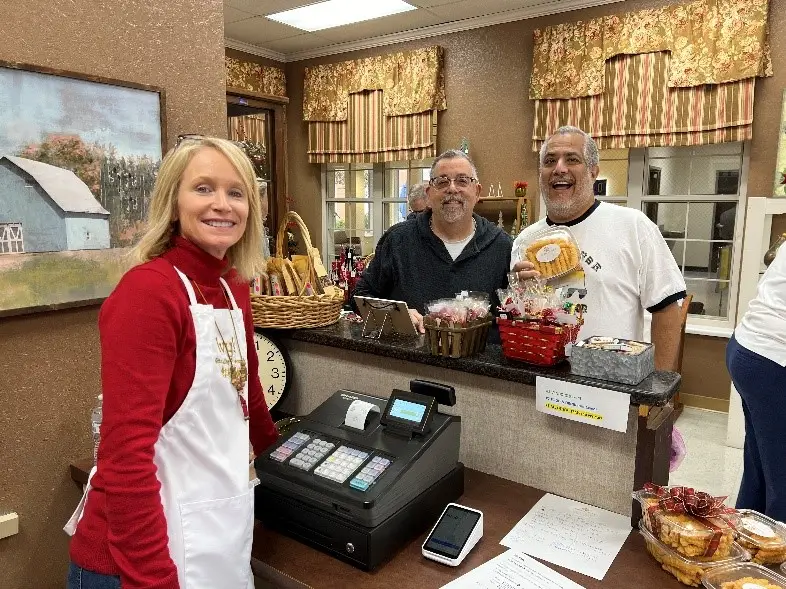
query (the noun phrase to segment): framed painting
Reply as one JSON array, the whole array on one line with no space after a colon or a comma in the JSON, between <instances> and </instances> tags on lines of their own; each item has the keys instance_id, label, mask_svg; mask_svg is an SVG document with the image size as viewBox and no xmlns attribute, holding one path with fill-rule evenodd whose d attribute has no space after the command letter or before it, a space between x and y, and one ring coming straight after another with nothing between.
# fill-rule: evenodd
<instances>
[{"instance_id":1,"label":"framed painting","mask_svg":"<svg viewBox=\"0 0 786 589\"><path fill-rule=\"evenodd\" d=\"M773 192L773 196L778 197L782 197L786 196L786 91L785 89L783 95L778 137L777 156Z\"/></svg>"},{"instance_id":2,"label":"framed painting","mask_svg":"<svg viewBox=\"0 0 786 589\"><path fill-rule=\"evenodd\" d=\"M126 255L142 229L150 197L165 146L164 91L159 88L19 64L0 62L0 285L0 316L98 303L110 293L127 267Z\"/></svg>"}]
</instances>

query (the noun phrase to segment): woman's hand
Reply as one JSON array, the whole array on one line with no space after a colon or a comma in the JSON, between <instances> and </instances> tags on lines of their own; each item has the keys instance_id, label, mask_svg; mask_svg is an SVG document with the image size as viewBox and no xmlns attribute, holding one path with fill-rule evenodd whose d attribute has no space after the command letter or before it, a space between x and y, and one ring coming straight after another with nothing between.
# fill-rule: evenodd
<instances>
[{"instance_id":1,"label":"woman's hand","mask_svg":"<svg viewBox=\"0 0 786 589\"><path fill-rule=\"evenodd\" d=\"M516 272L518 279L522 281L537 277L540 277L540 272L534 269L535 267L533 263L529 261L518 261L513 267L513 271Z\"/></svg>"},{"instance_id":2,"label":"woman's hand","mask_svg":"<svg viewBox=\"0 0 786 589\"><path fill-rule=\"evenodd\" d=\"M425 333L425 329L423 320L423 316L415 309L409 309L410 318L411 318L413 325L418 332L418 333L423 334Z\"/></svg>"}]
</instances>

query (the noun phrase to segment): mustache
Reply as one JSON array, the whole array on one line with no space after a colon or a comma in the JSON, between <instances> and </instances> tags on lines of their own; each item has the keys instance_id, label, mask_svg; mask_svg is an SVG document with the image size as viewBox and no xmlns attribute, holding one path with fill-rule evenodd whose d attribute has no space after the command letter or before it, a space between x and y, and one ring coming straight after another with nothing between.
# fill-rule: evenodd
<instances>
[{"instance_id":1,"label":"mustache","mask_svg":"<svg viewBox=\"0 0 786 589\"><path fill-rule=\"evenodd\" d=\"M449 195L444 197L443 197L441 201L441 204L445 204L451 202L457 202L462 204L466 203L466 199L461 197L462 196L454 195Z\"/></svg>"}]
</instances>

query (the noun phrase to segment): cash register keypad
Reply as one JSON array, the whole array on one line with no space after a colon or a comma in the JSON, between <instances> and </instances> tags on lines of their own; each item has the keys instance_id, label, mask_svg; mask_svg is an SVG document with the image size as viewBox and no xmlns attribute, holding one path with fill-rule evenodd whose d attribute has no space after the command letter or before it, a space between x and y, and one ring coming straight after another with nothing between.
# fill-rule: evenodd
<instances>
[{"instance_id":1,"label":"cash register keypad","mask_svg":"<svg viewBox=\"0 0 786 589\"><path fill-rule=\"evenodd\" d=\"M298 432L291 437L270 454L270 458L278 462L283 462L293 454L306 442L312 437L307 434L302 432Z\"/></svg>"},{"instance_id":2,"label":"cash register keypad","mask_svg":"<svg viewBox=\"0 0 786 589\"><path fill-rule=\"evenodd\" d=\"M308 471L328 453L335 447L335 444L318 438L315 438L304 448L290 460L289 465L303 470Z\"/></svg>"},{"instance_id":3,"label":"cash register keypad","mask_svg":"<svg viewBox=\"0 0 786 589\"><path fill-rule=\"evenodd\" d=\"M365 491L369 489L379 477L388 467L392 463L389 459L379 456L375 456L350 482L350 487L360 491Z\"/></svg>"},{"instance_id":4,"label":"cash register keypad","mask_svg":"<svg viewBox=\"0 0 786 589\"><path fill-rule=\"evenodd\" d=\"M342 445L321 464L314 470L314 474L334 481L342 484L369 456L367 452Z\"/></svg>"}]
</instances>

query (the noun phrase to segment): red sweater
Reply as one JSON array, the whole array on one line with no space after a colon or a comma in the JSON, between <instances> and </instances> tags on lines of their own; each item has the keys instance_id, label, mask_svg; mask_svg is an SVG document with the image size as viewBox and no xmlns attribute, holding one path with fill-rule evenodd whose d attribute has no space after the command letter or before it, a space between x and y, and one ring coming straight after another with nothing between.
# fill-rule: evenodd
<instances>
[{"instance_id":1,"label":"red sweater","mask_svg":"<svg viewBox=\"0 0 786 589\"><path fill-rule=\"evenodd\" d=\"M226 268L226 261L216 259L183 238L176 237L172 248L159 258L130 270L103 304L99 317L102 357L103 417L98 465L84 514L70 545L70 558L77 565L94 572L119 575L124 589L179 589L176 567L169 554L167 526L159 494L160 485L153 460L154 447L162 427L178 410L192 385L196 362L196 336L186 291L173 265L198 285L208 302L217 308L228 308L218 279ZM258 359L255 351L248 285L231 270L224 276L244 316L248 352L250 436L255 452L259 454L278 437L266 405L258 375ZM203 302L197 291L197 302Z\"/></svg>"}]
</instances>

